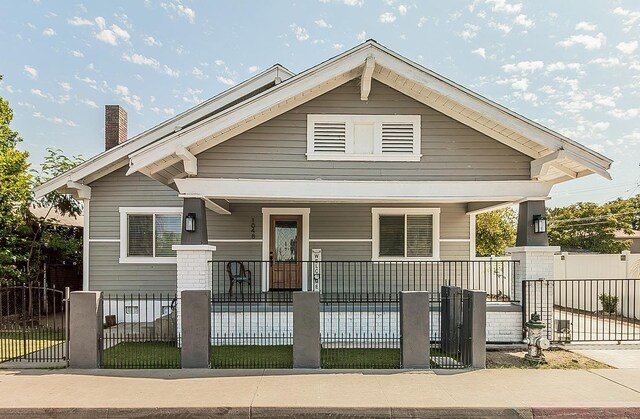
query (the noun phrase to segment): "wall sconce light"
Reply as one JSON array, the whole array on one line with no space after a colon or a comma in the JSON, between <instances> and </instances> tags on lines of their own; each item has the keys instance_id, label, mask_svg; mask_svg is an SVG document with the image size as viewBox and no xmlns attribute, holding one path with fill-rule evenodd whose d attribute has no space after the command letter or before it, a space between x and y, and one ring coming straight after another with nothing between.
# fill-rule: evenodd
<instances>
[{"instance_id":1,"label":"wall sconce light","mask_svg":"<svg viewBox=\"0 0 640 419\"><path fill-rule=\"evenodd\" d=\"M185 218L185 230L188 232L195 232L196 230L196 214L194 213L188 213Z\"/></svg>"},{"instance_id":2,"label":"wall sconce light","mask_svg":"<svg viewBox=\"0 0 640 419\"><path fill-rule=\"evenodd\" d=\"M546 233L547 229L546 228L546 219L544 216L540 215L534 215L533 218L534 229L534 233Z\"/></svg>"}]
</instances>

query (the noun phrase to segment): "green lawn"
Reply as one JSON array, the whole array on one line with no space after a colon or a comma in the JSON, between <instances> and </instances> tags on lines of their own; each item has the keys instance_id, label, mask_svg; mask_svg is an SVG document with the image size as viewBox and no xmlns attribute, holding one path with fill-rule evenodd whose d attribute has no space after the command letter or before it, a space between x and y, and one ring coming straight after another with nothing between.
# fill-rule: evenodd
<instances>
[{"instance_id":1,"label":"green lawn","mask_svg":"<svg viewBox=\"0 0 640 419\"><path fill-rule=\"evenodd\" d=\"M103 351L103 367L108 368L180 368L180 348L176 347L175 343L153 342L124 342ZM250 346L228 345L211 347L211 368L293 368L293 349L291 345L268 346ZM322 348L321 353L322 368L344 369L353 368L400 368L400 349L374 348L369 349L349 348Z\"/></svg>"}]
</instances>

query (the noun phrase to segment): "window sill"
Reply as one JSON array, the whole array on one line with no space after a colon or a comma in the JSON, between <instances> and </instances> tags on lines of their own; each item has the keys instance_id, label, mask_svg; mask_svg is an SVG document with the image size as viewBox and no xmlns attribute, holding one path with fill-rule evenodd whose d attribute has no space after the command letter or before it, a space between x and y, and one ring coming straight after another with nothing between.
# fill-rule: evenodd
<instances>
[{"instance_id":1,"label":"window sill","mask_svg":"<svg viewBox=\"0 0 640 419\"><path fill-rule=\"evenodd\" d=\"M307 160L312 161L361 161L404 162L418 162L421 160L422 154L383 155L371 154L333 154L311 153L306 153Z\"/></svg>"},{"instance_id":2,"label":"window sill","mask_svg":"<svg viewBox=\"0 0 640 419\"><path fill-rule=\"evenodd\" d=\"M372 260L374 262L436 262L440 261L440 257L373 257Z\"/></svg>"},{"instance_id":3,"label":"window sill","mask_svg":"<svg viewBox=\"0 0 640 419\"><path fill-rule=\"evenodd\" d=\"M119 264L177 264L177 258L175 257L119 257Z\"/></svg>"}]
</instances>

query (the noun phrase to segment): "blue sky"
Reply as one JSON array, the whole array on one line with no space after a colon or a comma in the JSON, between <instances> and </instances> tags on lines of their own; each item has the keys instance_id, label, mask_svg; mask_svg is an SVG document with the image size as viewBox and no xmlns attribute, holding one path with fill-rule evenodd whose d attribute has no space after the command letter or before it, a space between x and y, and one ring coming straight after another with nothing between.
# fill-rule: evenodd
<instances>
[{"instance_id":1,"label":"blue sky","mask_svg":"<svg viewBox=\"0 0 640 419\"><path fill-rule=\"evenodd\" d=\"M128 111L130 137L210 97L278 62L297 73L371 38L414 61L602 153L615 160L612 182L593 176L555 186L551 207L584 200L603 201L640 192L640 4L636 1L535 0L398 1L346 0L270 1L188 1L184 0L77 2L23 0L0 9L0 74L4 74L0 95L9 101L15 112L13 127L19 131L35 165L40 163L47 147L59 147L69 154L95 155L104 149L104 104L122 104Z\"/></svg>"}]
</instances>

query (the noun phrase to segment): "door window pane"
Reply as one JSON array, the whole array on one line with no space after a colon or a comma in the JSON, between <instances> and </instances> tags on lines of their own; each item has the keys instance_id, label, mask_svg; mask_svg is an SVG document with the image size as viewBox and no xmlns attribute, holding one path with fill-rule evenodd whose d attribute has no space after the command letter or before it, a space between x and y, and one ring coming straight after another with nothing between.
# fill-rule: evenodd
<instances>
[{"instance_id":1,"label":"door window pane","mask_svg":"<svg viewBox=\"0 0 640 419\"><path fill-rule=\"evenodd\" d=\"M381 215L379 218L379 230L380 234L379 241L379 256L391 256L404 257L404 241L405 236L404 221L405 215Z\"/></svg>"},{"instance_id":2,"label":"door window pane","mask_svg":"<svg viewBox=\"0 0 640 419\"><path fill-rule=\"evenodd\" d=\"M407 257L433 257L433 252L432 240L433 234L433 215L407 215Z\"/></svg>"},{"instance_id":3,"label":"door window pane","mask_svg":"<svg viewBox=\"0 0 640 419\"><path fill-rule=\"evenodd\" d=\"M156 248L155 257L176 257L176 252L172 249L172 245L180 244L181 228L182 230L181 220L181 216L177 214L159 214L155 216L155 227L156 231L155 238L155 244Z\"/></svg>"},{"instance_id":4,"label":"door window pane","mask_svg":"<svg viewBox=\"0 0 640 419\"><path fill-rule=\"evenodd\" d=\"M153 256L153 215L149 214L150 215L128 215L128 256Z\"/></svg>"},{"instance_id":5,"label":"door window pane","mask_svg":"<svg viewBox=\"0 0 640 419\"><path fill-rule=\"evenodd\" d=\"M275 239L274 237L275 245L275 261L297 261L297 221L274 221Z\"/></svg>"}]
</instances>

